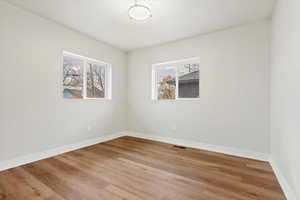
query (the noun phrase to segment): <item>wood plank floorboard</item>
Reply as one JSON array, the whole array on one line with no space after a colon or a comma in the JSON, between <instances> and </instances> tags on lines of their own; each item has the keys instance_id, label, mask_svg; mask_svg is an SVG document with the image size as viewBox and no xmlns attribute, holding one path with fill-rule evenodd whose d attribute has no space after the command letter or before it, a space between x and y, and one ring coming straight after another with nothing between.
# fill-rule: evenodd
<instances>
[{"instance_id":1,"label":"wood plank floorboard","mask_svg":"<svg viewBox=\"0 0 300 200\"><path fill-rule=\"evenodd\" d=\"M0 200L286 200L269 163L191 148L179 148L169 144L131 137L123 137L111 141L95 145L11 169L0 172Z\"/></svg>"}]
</instances>

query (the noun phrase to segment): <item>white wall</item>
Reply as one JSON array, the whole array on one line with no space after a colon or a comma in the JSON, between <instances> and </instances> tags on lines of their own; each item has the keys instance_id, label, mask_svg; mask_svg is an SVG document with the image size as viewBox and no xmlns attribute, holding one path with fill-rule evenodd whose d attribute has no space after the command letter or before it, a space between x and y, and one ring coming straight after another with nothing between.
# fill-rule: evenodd
<instances>
[{"instance_id":1,"label":"white wall","mask_svg":"<svg viewBox=\"0 0 300 200\"><path fill-rule=\"evenodd\" d=\"M293 190L297 193L299 200L300 198L300 135L299 130L300 108L300 38L300 25L299 21L300 17L300 11L299 13L300 4L300 0L278 0L277 4L274 10L272 29L272 49L271 72L271 151L273 158L277 164Z\"/></svg>"},{"instance_id":2,"label":"white wall","mask_svg":"<svg viewBox=\"0 0 300 200\"><path fill-rule=\"evenodd\" d=\"M269 152L269 61L270 25L269 20L257 23L243 26L159 46L136 50L129 53L128 74L129 129L136 132L196 141L218 145L238 148L265 153ZM151 101L151 65L156 63L181 59L200 56L201 96L200 101ZM172 131L173 125L177 125L177 131Z\"/></svg>"},{"instance_id":3,"label":"white wall","mask_svg":"<svg viewBox=\"0 0 300 200\"><path fill-rule=\"evenodd\" d=\"M38 152L102 135L127 130L127 54L118 50L49 21L10 5L0 0L0 103L0 161L31 153ZM62 50L73 52L85 56L105 61L113 64L113 92L111 101L95 100L70 100L62 98ZM88 125L92 125L92 131L87 130Z\"/></svg>"}]
</instances>

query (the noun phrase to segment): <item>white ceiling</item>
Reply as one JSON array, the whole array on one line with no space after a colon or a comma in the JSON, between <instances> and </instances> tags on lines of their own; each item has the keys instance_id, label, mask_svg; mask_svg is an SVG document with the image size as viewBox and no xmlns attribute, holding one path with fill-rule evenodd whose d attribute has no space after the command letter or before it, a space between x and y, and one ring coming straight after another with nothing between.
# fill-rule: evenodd
<instances>
[{"instance_id":1,"label":"white ceiling","mask_svg":"<svg viewBox=\"0 0 300 200\"><path fill-rule=\"evenodd\" d=\"M110 44L123 50L129 51L134 49L177 40L212 31L238 25L256 21L261 19L270 18L274 0L144 0L151 8L153 15L151 19L141 22L130 20L127 14L128 8L135 0L6 0L12 3L27 9L39 15L55 21L99 40Z\"/></svg>"}]
</instances>

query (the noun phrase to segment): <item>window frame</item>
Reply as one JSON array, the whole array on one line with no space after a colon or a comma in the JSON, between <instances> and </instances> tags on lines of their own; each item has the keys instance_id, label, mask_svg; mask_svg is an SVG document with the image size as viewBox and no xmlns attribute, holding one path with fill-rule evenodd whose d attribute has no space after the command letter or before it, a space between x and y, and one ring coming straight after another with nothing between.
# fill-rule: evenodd
<instances>
[{"instance_id":1,"label":"window frame","mask_svg":"<svg viewBox=\"0 0 300 200\"><path fill-rule=\"evenodd\" d=\"M201 87L200 80L200 58L196 57L191 58L185 59L180 60L163 62L161 63L157 63L152 65L152 71L151 75L152 75L151 91L152 91L151 95L151 99L155 101L179 101L183 100L183 101L187 100L189 101L200 100L200 85ZM181 65L185 64L189 64L190 63L199 63L199 97L193 98L181 98L177 95L179 95L179 87L178 70ZM158 81L157 73L157 69L159 69L160 68L175 68L176 73L176 84L175 99L158 99L158 92L157 79Z\"/></svg>"},{"instance_id":2,"label":"window frame","mask_svg":"<svg viewBox=\"0 0 300 200\"><path fill-rule=\"evenodd\" d=\"M78 99L97 100L112 100L112 65L109 63L92 58L87 57L76 54L71 52L65 51L63 51L62 54L62 68L63 70L64 57L66 56L71 57L77 59L79 59L83 61L83 85L82 98L63 98L66 99ZM105 69L105 79L104 84L105 82L105 87L104 97L99 98L95 98L87 97L87 67L88 63L93 64L95 64L104 65ZM62 94L64 89L63 88L63 83L62 86Z\"/></svg>"}]
</instances>

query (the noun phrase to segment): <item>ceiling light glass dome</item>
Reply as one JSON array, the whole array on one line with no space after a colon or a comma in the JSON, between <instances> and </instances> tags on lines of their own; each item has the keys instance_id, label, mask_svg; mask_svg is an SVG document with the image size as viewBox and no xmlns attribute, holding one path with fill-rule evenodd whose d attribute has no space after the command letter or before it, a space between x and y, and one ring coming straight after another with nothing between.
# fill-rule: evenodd
<instances>
[{"instance_id":1,"label":"ceiling light glass dome","mask_svg":"<svg viewBox=\"0 0 300 200\"><path fill-rule=\"evenodd\" d=\"M138 20L140 21L145 20L151 17L152 17L152 16L150 8L145 5L138 4L136 0L135 3L135 4L130 7L128 11L129 16L131 19Z\"/></svg>"}]
</instances>

